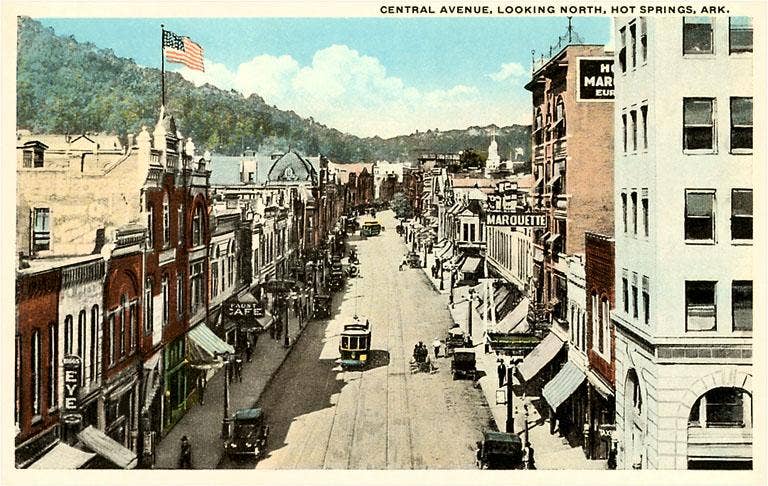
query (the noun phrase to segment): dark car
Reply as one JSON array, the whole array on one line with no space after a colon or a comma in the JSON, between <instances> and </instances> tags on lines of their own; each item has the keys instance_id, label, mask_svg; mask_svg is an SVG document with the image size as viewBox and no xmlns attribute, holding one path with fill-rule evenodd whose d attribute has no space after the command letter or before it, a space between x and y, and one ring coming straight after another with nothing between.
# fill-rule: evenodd
<instances>
[{"instance_id":1,"label":"dark car","mask_svg":"<svg viewBox=\"0 0 768 486\"><path fill-rule=\"evenodd\" d=\"M458 377L470 378L474 380L476 375L476 358L474 349L468 348L455 348L453 351L453 355L451 365L451 372L454 379Z\"/></svg>"},{"instance_id":2,"label":"dark car","mask_svg":"<svg viewBox=\"0 0 768 486\"><path fill-rule=\"evenodd\" d=\"M327 294L318 294L314 296L314 305L313 318L326 318L330 317L331 313L331 296Z\"/></svg>"},{"instance_id":3,"label":"dark car","mask_svg":"<svg viewBox=\"0 0 768 486\"><path fill-rule=\"evenodd\" d=\"M265 423L265 414L261 408L251 408L247 409L241 409L236 412L233 418L233 424L231 436L224 441L224 448L226 453L232 455L252 455L258 458L262 457L266 451L267 440L269 433L269 428Z\"/></svg>"},{"instance_id":4,"label":"dark car","mask_svg":"<svg viewBox=\"0 0 768 486\"><path fill-rule=\"evenodd\" d=\"M495 432L489 431L484 434L484 439L480 444L477 465L480 469L520 469L523 465L523 448L521 438L516 435L502 432Z\"/></svg>"}]
</instances>

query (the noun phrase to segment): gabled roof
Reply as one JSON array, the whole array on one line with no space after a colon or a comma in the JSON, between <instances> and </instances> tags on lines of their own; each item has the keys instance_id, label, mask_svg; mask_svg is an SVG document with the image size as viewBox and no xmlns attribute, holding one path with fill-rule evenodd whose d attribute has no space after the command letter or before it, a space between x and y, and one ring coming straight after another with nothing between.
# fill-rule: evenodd
<instances>
[{"instance_id":1,"label":"gabled roof","mask_svg":"<svg viewBox=\"0 0 768 486\"><path fill-rule=\"evenodd\" d=\"M269 182L283 182L316 181L318 176L318 172L310 161L306 159L299 154L295 150L291 150L275 160L268 172L267 178Z\"/></svg>"}]
</instances>

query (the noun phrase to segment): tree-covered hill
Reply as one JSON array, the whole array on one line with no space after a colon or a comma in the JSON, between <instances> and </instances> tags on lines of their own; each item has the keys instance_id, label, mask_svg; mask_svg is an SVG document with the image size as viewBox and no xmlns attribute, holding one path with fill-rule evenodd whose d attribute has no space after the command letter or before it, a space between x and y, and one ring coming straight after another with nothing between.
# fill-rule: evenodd
<instances>
[{"instance_id":1,"label":"tree-covered hill","mask_svg":"<svg viewBox=\"0 0 768 486\"><path fill-rule=\"evenodd\" d=\"M67 133L106 132L120 134L137 133L143 125L154 126L160 103L160 70L137 65L133 60L119 57L110 49L102 49L90 43L79 43L72 37L57 36L53 30L30 18L20 17L18 21L17 86L17 127L40 133ZM176 117L183 134L192 137L198 147L234 155L246 148L271 150L289 145L311 155L322 152L337 161L376 160L404 160L416 157L420 151L436 152L457 151L472 147L481 152L488 146L490 129L495 129L502 157L508 156L515 147L523 147L526 158L530 151L530 127L517 125L506 127L472 127L466 130L430 131L384 139L378 137L362 138L344 133L268 104L255 94L246 98L234 90L226 91L208 84L196 87L177 73L166 72L166 95L168 108Z\"/></svg>"}]
</instances>

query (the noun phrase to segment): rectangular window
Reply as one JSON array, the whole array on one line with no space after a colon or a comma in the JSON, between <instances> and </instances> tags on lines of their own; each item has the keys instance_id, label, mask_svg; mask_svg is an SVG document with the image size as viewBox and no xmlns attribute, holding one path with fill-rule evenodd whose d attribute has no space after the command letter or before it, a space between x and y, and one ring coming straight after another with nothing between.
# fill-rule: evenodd
<instances>
[{"instance_id":1,"label":"rectangular window","mask_svg":"<svg viewBox=\"0 0 768 486\"><path fill-rule=\"evenodd\" d=\"M649 282L649 278L646 276L642 276L642 291L643 315L644 323L648 326L650 319L650 305Z\"/></svg>"},{"instance_id":2,"label":"rectangular window","mask_svg":"<svg viewBox=\"0 0 768 486\"><path fill-rule=\"evenodd\" d=\"M168 201L164 201L163 208L163 244L165 248L171 245L170 228L170 212L169 208Z\"/></svg>"},{"instance_id":3,"label":"rectangular window","mask_svg":"<svg viewBox=\"0 0 768 486\"><path fill-rule=\"evenodd\" d=\"M34 153L34 168L40 168L44 167L44 152L41 150L35 150Z\"/></svg>"},{"instance_id":4,"label":"rectangular window","mask_svg":"<svg viewBox=\"0 0 768 486\"><path fill-rule=\"evenodd\" d=\"M732 97L730 100L730 122L731 126L730 135L730 148L732 153L752 153L753 145L753 101L751 97Z\"/></svg>"},{"instance_id":5,"label":"rectangular window","mask_svg":"<svg viewBox=\"0 0 768 486\"><path fill-rule=\"evenodd\" d=\"M627 196L626 192L621 194L622 206L622 212L623 230L626 234L628 230L628 217L627 200Z\"/></svg>"},{"instance_id":6,"label":"rectangular window","mask_svg":"<svg viewBox=\"0 0 768 486\"><path fill-rule=\"evenodd\" d=\"M640 61L643 65L647 60L647 48L648 44L647 39L647 19L644 17L640 17L639 21L640 25Z\"/></svg>"},{"instance_id":7,"label":"rectangular window","mask_svg":"<svg viewBox=\"0 0 768 486\"><path fill-rule=\"evenodd\" d=\"M732 318L734 331L751 331L753 327L752 323L753 319L752 290L753 286L752 281L733 281L732 288Z\"/></svg>"},{"instance_id":8,"label":"rectangular window","mask_svg":"<svg viewBox=\"0 0 768 486\"><path fill-rule=\"evenodd\" d=\"M57 360L58 352L58 329L57 324L53 323L49 326L48 344L49 352L49 360L48 364L50 373L48 397L49 395L49 408L52 409L57 407L58 403L58 388L57 384L58 378Z\"/></svg>"},{"instance_id":9,"label":"rectangular window","mask_svg":"<svg viewBox=\"0 0 768 486\"><path fill-rule=\"evenodd\" d=\"M637 276L633 274L632 291L632 315L635 320L639 317L638 294L637 280Z\"/></svg>"},{"instance_id":10,"label":"rectangular window","mask_svg":"<svg viewBox=\"0 0 768 486\"><path fill-rule=\"evenodd\" d=\"M40 331L36 329L32 334L30 359L31 357L31 380L32 388L31 392L32 396L32 411L34 415L40 415L41 409L41 340Z\"/></svg>"},{"instance_id":11,"label":"rectangular window","mask_svg":"<svg viewBox=\"0 0 768 486\"><path fill-rule=\"evenodd\" d=\"M622 279L622 292L624 311L627 314L629 314L629 299L628 280L625 276Z\"/></svg>"},{"instance_id":12,"label":"rectangular window","mask_svg":"<svg viewBox=\"0 0 768 486\"><path fill-rule=\"evenodd\" d=\"M469 241L474 242L475 240L475 226L476 225L472 224L468 226L470 231Z\"/></svg>"},{"instance_id":13,"label":"rectangular window","mask_svg":"<svg viewBox=\"0 0 768 486\"><path fill-rule=\"evenodd\" d=\"M686 191L685 239L691 241L714 241L715 229L714 204L715 192L702 192Z\"/></svg>"},{"instance_id":14,"label":"rectangular window","mask_svg":"<svg viewBox=\"0 0 768 486\"><path fill-rule=\"evenodd\" d=\"M751 189L733 189L731 192L731 237L735 240L753 240L753 195Z\"/></svg>"},{"instance_id":15,"label":"rectangular window","mask_svg":"<svg viewBox=\"0 0 768 486\"><path fill-rule=\"evenodd\" d=\"M648 150L648 129L647 131L648 123L648 105L643 105L640 109L641 113L642 135L642 146L643 150Z\"/></svg>"},{"instance_id":16,"label":"rectangular window","mask_svg":"<svg viewBox=\"0 0 768 486\"><path fill-rule=\"evenodd\" d=\"M645 237L649 237L649 200L647 196L643 196L641 202L642 212L643 234Z\"/></svg>"},{"instance_id":17,"label":"rectangular window","mask_svg":"<svg viewBox=\"0 0 768 486\"><path fill-rule=\"evenodd\" d=\"M712 281L685 281L686 315L686 331L707 331L716 329L716 305L715 294L716 282Z\"/></svg>"},{"instance_id":18,"label":"rectangular window","mask_svg":"<svg viewBox=\"0 0 768 486\"><path fill-rule=\"evenodd\" d=\"M624 114L622 114L622 133L623 149L623 153L627 154L628 137L627 116L624 112Z\"/></svg>"},{"instance_id":19,"label":"rectangular window","mask_svg":"<svg viewBox=\"0 0 768 486\"><path fill-rule=\"evenodd\" d=\"M154 236L153 210L149 206L147 216L147 233L148 241L147 243L149 248L154 248L154 241L153 234Z\"/></svg>"},{"instance_id":20,"label":"rectangular window","mask_svg":"<svg viewBox=\"0 0 768 486\"><path fill-rule=\"evenodd\" d=\"M108 357L110 365L114 364L115 360L115 346L114 337L115 315L113 311L108 318L108 322L106 328L107 337L108 345Z\"/></svg>"},{"instance_id":21,"label":"rectangular window","mask_svg":"<svg viewBox=\"0 0 768 486\"><path fill-rule=\"evenodd\" d=\"M686 150L703 150L714 151L715 145L714 98L684 98L683 102L684 118L683 148Z\"/></svg>"},{"instance_id":22,"label":"rectangular window","mask_svg":"<svg viewBox=\"0 0 768 486\"><path fill-rule=\"evenodd\" d=\"M137 340L139 332L138 323L138 303L135 301L130 304L129 309L129 331L128 329L129 336L130 348L132 352L135 350L137 344Z\"/></svg>"},{"instance_id":23,"label":"rectangular window","mask_svg":"<svg viewBox=\"0 0 768 486\"><path fill-rule=\"evenodd\" d=\"M180 272L177 276L177 288L176 286L177 300L176 302L177 306L177 313L180 318L183 314L184 304L184 287L183 272Z\"/></svg>"},{"instance_id":24,"label":"rectangular window","mask_svg":"<svg viewBox=\"0 0 768 486\"><path fill-rule=\"evenodd\" d=\"M27 150L23 152L23 167L26 168L32 168L33 162L33 153L34 152Z\"/></svg>"},{"instance_id":25,"label":"rectangular window","mask_svg":"<svg viewBox=\"0 0 768 486\"><path fill-rule=\"evenodd\" d=\"M161 284L162 296L162 324L164 327L168 325L169 321L170 310L169 291L169 284L167 276L163 276Z\"/></svg>"},{"instance_id":26,"label":"rectangular window","mask_svg":"<svg viewBox=\"0 0 768 486\"><path fill-rule=\"evenodd\" d=\"M619 31L620 39L619 62L620 68L622 73L625 73L627 68L626 61L626 27L622 27Z\"/></svg>"},{"instance_id":27,"label":"rectangular window","mask_svg":"<svg viewBox=\"0 0 768 486\"><path fill-rule=\"evenodd\" d=\"M119 333L120 351L120 355L121 357L125 356L126 346L125 347L126 339L127 309L121 306L120 313Z\"/></svg>"},{"instance_id":28,"label":"rectangular window","mask_svg":"<svg viewBox=\"0 0 768 486\"><path fill-rule=\"evenodd\" d=\"M218 287L219 275L218 262L211 262L211 274L212 278L211 287L211 295L214 299L218 294Z\"/></svg>"},{"instance_id":29,"label":"rectangular window","mask_svg":"<svg viewBox=\"0 0 768 486\"><path fill-rule=\"evenodd\" d=\"M713 17L683 17L683 54L711 54L714 52L713 47Z\"/></svg>"},{"instance_id":30,"label":"rectangular window","mask_svg":"<svg viewBox=\"0 0 768 486\"><path fill-rule=\"evenodd\" d=\"M183 218L183 212L181 206L177 208L177 236L179 245L183 244L184 227Z\"/></svg>"},{"instance_id":31,"label":"rectangular window","mask_svg":"<svg viewBox=\"0 0 768 486\"><path fill-rule=\"evenodd\" d=\"M637 39L636 24L632 23L629 27L630 37L630 44L629 46L631 62L630 67L635 68L637 64Z\"/></svg>"},{"instance_id":32,"label":"rectangular window","mask_svg":"<svg viewBox=\"0 0 768 486\"><path fill-rule=\"evenodd\" d=\"M633 191L631 194L631 201L632 221L633 233L636 237L637 233L637 192Z\"/></svg>"},{"instance_id":33,"label":"rectangular window","mask_svg":"<svg viewBox=\"0 0 768 486\"><path fill-rule=\"evenodd\" d=\"M736 53L749 52L753 52L753 33L752 18L740 16L738 17L729 17L729 51L731 54Z\"/></svg>"},{"instance_id":34,"label":"rectangular window","mask_svg":"<svg viewBox=\"0 0 768 486\"><path fill-rule=\"evenodd\" d=\"M631 126L631 138L630 136L631 144L631 151L636 153L637 149L637 134L638 130L637 117L637 110L630 110Z\"/></svg>"},{"instance_id":35,"label":"rectangular window","mask_svg":"<svg viewBox=\"0 0 768 486\"><path fill-rule=\"evenodd\" d=\"M33 224L32 247L33 251L41 251L50 250L50 208L35 208L33 214Z\"/></svg>"}]
</instances>

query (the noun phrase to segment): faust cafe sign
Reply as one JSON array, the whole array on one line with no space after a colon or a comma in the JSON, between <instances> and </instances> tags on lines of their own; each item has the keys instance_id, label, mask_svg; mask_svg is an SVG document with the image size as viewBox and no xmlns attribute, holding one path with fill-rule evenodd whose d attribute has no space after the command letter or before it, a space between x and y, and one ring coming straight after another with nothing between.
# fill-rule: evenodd
<instances>
[{"instance_id":1,"label":"faust cafe sign","mask_svg":"<svg viewBox=\"0 0 768 486\"><path fill-rule=\"evenodd\" d=\"M517 183L514 181L502 181L498 183L494 194L488 196L488 211L486 214L486 226L493 226L541 228L546 227L547 217L545 213L537 213L520 210L517 197Z\"/></svg>"},{"instance_id":2,"label":"faust cafe sign","mask_svg":"<svg viewBox=\"0 0 768 486\"><path fill-rule=\"evenodd\" d=\"M62 420L66 423L75 424L81 421L81 414L79 406L78 397L80 390L82 368L81 363L81 358L74 355L65 355L62 362L63 374L63 407Z\"/></svg>"},{"instance_id":3,"label":"faust cafe sign","mask_svg":"<svg viewBox=\"0 0 768 486\"><path fill-rule=\"evenodd\" d=\"M224 307L225 317L237 319L248 318L255 317L253 318L263 317L265 314L264 306L258 302L229 302Z\"/></svg>"}]
</instances>

